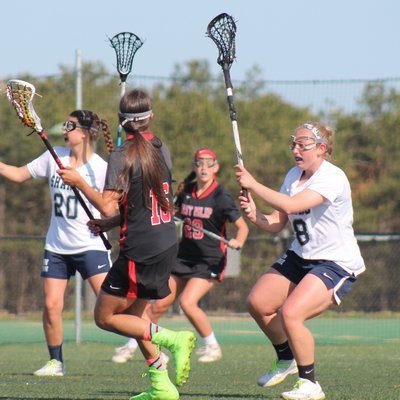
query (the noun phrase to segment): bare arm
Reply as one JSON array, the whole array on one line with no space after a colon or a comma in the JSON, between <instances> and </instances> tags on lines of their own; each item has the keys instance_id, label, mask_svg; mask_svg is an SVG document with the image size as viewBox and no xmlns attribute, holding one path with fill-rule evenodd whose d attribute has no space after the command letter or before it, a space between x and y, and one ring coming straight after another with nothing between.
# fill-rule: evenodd
<instances>
[{"instance_id":1,"label":"bare arm","mask_svg":"<svg viewBox=\"0 0 400 400\"><path fill-rule=\"evenodd\" d=\"M9 165L2 162L0 162L0 175L13 182L18 183L22 183L32 178L32 176L29 171L27 166L18 167Z\"/></svg>"},{"instance_id":2,"label":"bare arm","mask_svg":"<svg viewBox=\"0 0 400 400\"><path fill-rule=\"evenodd\" d=\"M279 211L275 210L270 214L264 214L258 211L255 203L250 192L249 191L247 197L239 196L240 205L246 216L252 223L261 229L271 233L277 233L281 231L285 226L288 220L287 214Z\"/></svg>"},{"instance_id":3,"label":"bare arm","mask_svg":"<svg viewBox=\"0 0 400 400\"><path fill-rule=\"evenodd\" d=\"M237 231L236 238L231 238L229 241L229 247L233 249L240 248L242 248L248 236L249 230L248 226L243 217L239 217L234 223L234 224L237 229Z\"/></svg>"},{"instance_id":4,"label":"bare arm","mask_svg":"<svg viewBox=\"0 0 400 400\"><path fill-rule=\"evenodd\" d=\"M325 199L322 195L312 190L305 189L292 197L269 188L256 181L250 173L241 165L237 165L238 170L240 171L236 172L237 180L241 187L252 191L256 195L276 210L287 215L302 212L323 203Z\"/></svg>"},{"instance_id":5,"label":"bare arm","mask_svg":"<svg viewBox=\"0 0 400 400\"><path fill-rule=\"evenodd\" d=\"M57 170L57 172L62 178L65 183L71 186L77 187L85 196L88 200L95 208L99 210L101 214L107 217L111 217L118 213L119 208L118 203L120 196L118 192L110 191L105 191L102 193L95 191L84 179L75 169L68 167L66 168Z\"/></svg>"}]
</instances>

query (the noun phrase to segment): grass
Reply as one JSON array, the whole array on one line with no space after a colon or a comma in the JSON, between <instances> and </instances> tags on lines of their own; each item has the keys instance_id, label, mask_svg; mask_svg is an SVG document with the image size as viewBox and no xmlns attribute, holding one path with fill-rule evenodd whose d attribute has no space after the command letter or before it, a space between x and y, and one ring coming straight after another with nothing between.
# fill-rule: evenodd
<instances>
[{"instance_id":1,"label":"grass","mask_svg":"<svg viewBox=\"0 0 400 400\"><path fill-rule=\"evenodd\" d=\"M124 339L115 335L100 331L87 321L84 326L84 337L92 339L78 345L73 341L73 324L66 324L66 342L64 346L64 358L68 374L61 378L41 378L32 376L32 372L42 366L47 359L47 351L39 321L0 321L0 399L43 399L126 400L148 388L149 379L141 375L147 368L139 353L130 361L124 364L115 364L110 361L115 347L124 343ZM394 319L386 337L378 337L375 318L370 328L357 329L353 332L355 321L336 320L336 325L326 325L325 331L316 325L312 326L317 335L316 360L317 377L329 400L400 400L400 380L399 376L400 354L399 341L395 339L400 337L399 321ZM182 400L202 400L279 399L281 392L292 387L297 377L292 376L275 388L259 388L256 383L258 377L268 369L275 355L272 348L251 321L247 320L213 320L217 335L222 340L223 360L209 364L201 364L196 361L197 356L192 356L192 371L188 382L180 391ZM179 328L190 327L185 320L165 319L162 325ZM362 333L370 340L359 340ZM172 379L174 371L172 364L169 368ZM330 340L327 332L334 329ZM381 320L380 328L387 323ZM347 330L349 338L344 337ZM334 339L340 337L341 341Z\"/></svg>"}]
</instances>

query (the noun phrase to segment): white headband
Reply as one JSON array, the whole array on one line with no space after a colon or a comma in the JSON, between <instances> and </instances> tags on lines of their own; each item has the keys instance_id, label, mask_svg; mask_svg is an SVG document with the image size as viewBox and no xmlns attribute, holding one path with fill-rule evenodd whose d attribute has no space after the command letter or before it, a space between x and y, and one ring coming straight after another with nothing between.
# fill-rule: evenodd
<instances>
[{"instance_id":1,"label":"white headband","mask_svg":"<svg viewBox=\"0 0 400 400\"><path fill-rule=\"evenodd\" d=\"M311 131L317 140L317 143L322 143L327 144L327 139L323 137L317 127L309 123L305 123L304 125L303 123L303 127Z\"/></svg>"},{"instance_id":2,"label":"white headband","mask_svg":"<svg viewBox=\"0 0 400 400\"><path fill-rule=\"evenodd\" d=\"M138 113L119 113L119 114L124 120L121 125L123 126L128 122L137 122L143 120L144 120L150 117L152 113L152 110L149 110L144 112Z\"/></svg>"}]
</instances>

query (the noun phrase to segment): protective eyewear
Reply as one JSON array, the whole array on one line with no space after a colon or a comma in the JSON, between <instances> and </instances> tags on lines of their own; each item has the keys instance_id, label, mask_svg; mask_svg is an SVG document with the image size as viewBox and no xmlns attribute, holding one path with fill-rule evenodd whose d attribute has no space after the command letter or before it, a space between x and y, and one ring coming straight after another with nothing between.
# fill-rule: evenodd
<instances>
[{"instance_id":1,"label":"protective eyewear","mask_svg":"<svg viewBox=\"0 0 400 400\"><path fill-rule=\"evenodd\" d=\"M211 158L198 158L194 160L194 165L198 168L203 167L210 168L214 167L217 162L217 161Z\"/></svg>"},{"instance_id":2,"label":"protective eyewear","mask_svg":"<svg viewBox=\"0 0 400 400\"><path fill-rule=\"evenodd\" d=\"M67 120L69 121L64 122L63 125L63 131L70 132L76 129L77 128L86 129L90 129L90 127L81 125L73 121Z\"/></svg>"},{"instance_id":3,"label":"protective eyewear","mask_svg":"<svg viewBox=\"0 0 400 400\"><path fill-rule=\"evenodd\" d=\"M301 137L301 141L297 140L295 136L291 136L292 140L292 141L289 146L290 150L294 150L297 146L298 147L300 151L307 151L312 149L316 147L318 145L317 144L314 138L305 136ZM304 140L310 140L313 142L311 143L305 143Z\"/></svg>"}]
</instances>

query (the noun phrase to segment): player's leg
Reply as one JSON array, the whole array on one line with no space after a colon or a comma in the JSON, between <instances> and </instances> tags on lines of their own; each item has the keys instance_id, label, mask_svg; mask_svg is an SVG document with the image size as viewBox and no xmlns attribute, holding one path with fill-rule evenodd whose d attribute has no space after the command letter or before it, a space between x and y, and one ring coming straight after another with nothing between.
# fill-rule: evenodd
<instances>
[{"instance_id":1,"label":"player's leg","mask_svg":"<svg viewBox=\"0 0 400 400\"><path fill-rule=\"evenodd\" d=\"M147 316L150 321L155 322L168 310L175 300L177 296L184 287L187 281L171 275L169 279L169 286L171 293L162 299L158 299L149 304L147 308ZM122 363L127 361L133 357L133 354L137 347L137 342L135 338L130 338L128 342L124 345L115 349L115 353L113 357L112 356L112 361L119 363ZM169 360L168 356L162 352L162 356L167 363Z\"/></svg>"},{"instance_id":2,"label":"player's leg","mask_svg":"<svg viewBox=\"0 0 400 400\"><path fill-rule=\"evenodd\" d=\"M289 345L287 336L280 319L279 313L279 309L294 286L288 279L272 268L265 274L261 276L249 294L247 301L248 308L251 315L264 333L270 340L276 352L276 359L274 360L270 369L258 379L258 385L265 387L269 387L274 386L282 382L288 376L297 372L297 366Z\"/></svg>"},{"instance_id":3,"label":"player's leg","mask_svg":"<svg viewBox=\"0 0 400 400\"><path fill-rule=\"evenodd\" d=\"M49 352L50 360L41 368L33 373L38 376L63 376L65 372L62 353L63 329L62 313L64 305L64 296L68 281L67 279L42 278L43 283L44 303L44 308L42 316L44 331Z\"/></svg>"},{"instance_id":4,"label":"player's leg","mask_svg":"<svg viewBox=\"0 0 400 400\"><path fill-rule=\"evenodd\" d=\"M305 325L305 321L320 314L334 303L333 295L334 289L328 289L320 278L312 274L307 274L292 292L289 296L282 308L281 312L283 325L288 336L291 348L295 356L297 362L299 373L299 378L292 390L282 393L282 397L286 399L293 399L298 398L304 394L307 398L316 399L324 399L325 395L315 377L314 356L314 338L311 332Z\"/></svg>"},{"instance_id":5,"label":"player's leg","mask_svg":"<svg viewBox=\"0 0 400 400\"><path fill-rule=\"evenodd\" d=\"M177 332L163 328L136 315L126 314L127 311L132 312L132 305L139 299L155 298L160 299L166 297L170 292L168 282L170 271L176 256L176 248L174 247L164 252L164 257L153 264L143 264L121 257L117 259L102 285L102 289L97 298L95 310L95 321L100 328L126 336L145 340L166 348L172 352L175 365L175 381L178 386L186 382L190 371L190 355L195 343L195 336L193 332L185 331Z\"/></svg>"},{"instance_id":6,"label":"player's leg","mask_svg":"<svg viewBox=\"0 0 400 400\"><path fill-rule=\"evenodd\" d=\"M189 279L180 297L180 305L185 314L197 331L202 339L203 346L198 349L197 354L200 355L199 362L214 362L222 358L222 352L214 333L211 323L207 315L199 305L200 300L216 285L217 281L214 279L207 279L194 277Z\"/></svg>"},{"instance_id":7,"label":"player's leg","mask_svg":"<svg viewBox=\"0 0 400 400\"><path fill-rule=\"evenodd\" d=\"M138 346L142 353L148 367L148 374L150 378L151 386L147 391L131 398L131 399L142 400L164 399L169 400L175 400L179 399L179 394L176 388L170 380L168 375L167 366L167 362L157 346L150 341L148 341L137 339ZM137 315L144 319L148 318L145 312L147 304L147 300L136 300L129 309L127 313Z\"/></svg>"},{"instance_id":8,"label":"player's leg","mask_svg":"<svg viewBox=\"0 0 400 400\"><path fill-rule=\"evenodd\" d=\"M146 311L149 318L151 322L157 322L162 315L167 312L170 307L171 307L175 300L186 286L187 280L178 277L174 275L171 275L168 281L169 288L171 293L165 297L157 300L150 304Z\"/></svg>"}]
</instances>

